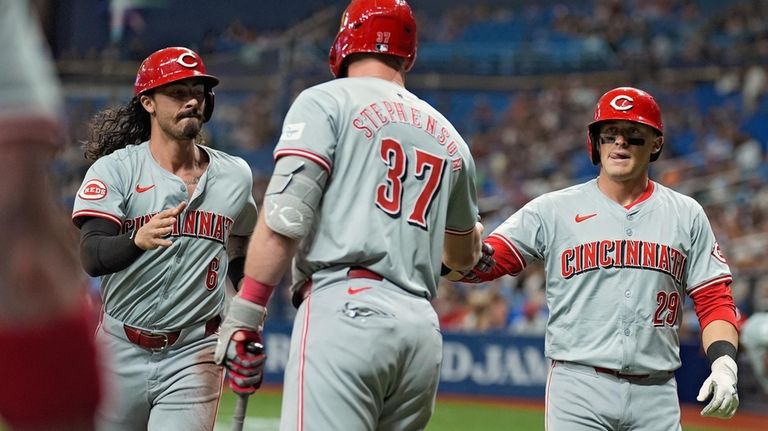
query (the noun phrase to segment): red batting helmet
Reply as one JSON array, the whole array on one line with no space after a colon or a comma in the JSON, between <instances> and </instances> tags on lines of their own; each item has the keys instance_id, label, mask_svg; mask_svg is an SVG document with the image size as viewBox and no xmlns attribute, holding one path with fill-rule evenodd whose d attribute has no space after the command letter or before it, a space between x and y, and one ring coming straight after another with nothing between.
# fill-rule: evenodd
<instances>
[{"instance_id":1,"label":"red batting helmet","mask_svg":"<svg viewBox=\"0 0 768 431\"><path fill-rule=\"evenodd\" d=\"M206 105L203 115L204 121L208 121L213 111L214 101L214 95L212 88L219 83L219 79L214 76L208 74L202 59L197 53L190 49L182 47L168 47L154 52L142 62L137 73L134 85L134 92L137 96L149 90L180 80L197 77L202 78L206 89Z\"/></svg>"},{"instance_id":2,"label":"red batting helmet","mask_svg":"<svg viewBox=\"0 0 768 431\"><path fill-rule=\"evenodd\" d=\"M597 136L599 124L604 121L619 120L630 121L646 125L654 129L663 137L663 124L660 109L654 98L646 92L632 87L620 87L611 90L602 95L598 101L594 113L593 121L588 124L587 149L593 164L597 165L601 161L597 147L599 141ZM650 162L657 160L661 152L661 148L658 152L651 154Z\"/></svg>"},{"instance_id":3,"label":"red batting helmet","mask_svg":"<svg viewBox=\"0 0 768 431\"><path fill-rule=\"evenodd\" d=\"M406 59L405 67L406 71L410 70L414 63L416 57L417 43L416 24L410 7L405 0L352 0L342 16L341 26L329 53L329 62L332 73L336 77L342 77L346 75L343 65L345 58L349 55L355 53L375 53L393 55Z\"/></svg>"}]
</instances>

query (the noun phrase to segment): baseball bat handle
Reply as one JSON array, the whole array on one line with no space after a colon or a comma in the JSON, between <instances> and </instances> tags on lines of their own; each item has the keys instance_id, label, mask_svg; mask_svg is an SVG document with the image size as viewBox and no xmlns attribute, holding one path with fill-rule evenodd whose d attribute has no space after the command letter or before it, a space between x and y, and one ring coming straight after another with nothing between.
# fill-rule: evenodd
<instances>
[{"instance_id":1,"label":"baseball bat handle","mask_svg":"<svg viewBox=\"0 0 768 431\"><path fill-rule=\"evenodd\" d=\"M245 348L247 352L256 355L262 354L264 349L263 345L261 343L253 342L253 341L246 344Z\"/></svg>"},{"instance_id":2,"label":"baseball bat handle","mask_svg":"<svg viewBox=\"0 0 768 431\"><path fill-rule=\"evenodd\" d=\"M233 422L232 431L242 431L243 429L248 403L248 398L250 394L244 393L242 394L238 394L238 397L233 418ZM250 342L245 345L245 350L249 353L256 355L262 354L264 349L263 344L255 342Z\"/></svg>"},{"instance_id":3,"label":"baseball bat handle","mask_svg":"<svg viewBox=\"0 0 768 431\"><path fill-rule=\"evenodd\" d=\"M248 403L249 394L238 394L238 399L235 407L235 411L233 417L233 422L232 431L242 431Z\"/></svg>"}]
</instances>

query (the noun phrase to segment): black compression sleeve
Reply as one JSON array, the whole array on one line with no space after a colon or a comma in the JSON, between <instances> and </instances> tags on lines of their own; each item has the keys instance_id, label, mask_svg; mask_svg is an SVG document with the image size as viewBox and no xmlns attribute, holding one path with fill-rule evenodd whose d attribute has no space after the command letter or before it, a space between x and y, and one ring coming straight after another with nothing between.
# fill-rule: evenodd
<instances>
[{"instance_id":1,"label":"black compression sleeve","mask_svg":"<svg viewBox=\"0 0 768 431\"><path fill-rule=\"evenodd\" d=\"M230 260L227 273L228 277L233 284L236 291L239 291L239 287L238 285L240 281L244 276L244 267L245 257L241 256Z\"/></svg>"},{"instance_id":2,"label":"black compression sleeve","mask_svg":"<svg viewBox=\"0 0 768 431\"><path fill-rule=\"evenodd\" d=\"M144 251L135 244L129 233L119 235L119 226L109 220L93 217L85 220L81 227L80 252L82 264L86 272L92 276L100 276L117 272L127 267L135 261Z\"/></svg>"}]
</instances>

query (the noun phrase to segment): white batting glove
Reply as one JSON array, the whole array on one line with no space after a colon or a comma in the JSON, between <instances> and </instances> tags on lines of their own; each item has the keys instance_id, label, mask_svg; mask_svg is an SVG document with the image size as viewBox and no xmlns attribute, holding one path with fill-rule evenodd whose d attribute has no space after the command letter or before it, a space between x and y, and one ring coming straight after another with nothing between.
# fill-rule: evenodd
<instances>
[{"instance_id":1,"label":"white batting glove","mask_svg":"<svg viewBox=\"0 0 768 431\"><path fill-rule=\"evenodd\" d=\"M232 300L227 314L219 329L219 336L214 355L214 360L216 364L222 365L226 368L230 387L237 393L251 393L260 387L263 379L263 370L266 359L262 335L264 321L266 317L266 308L236 295Z\"/></svg>"},{"instance_id":2,"label":"white batting glove","mask_svg":"<svg viewBox=\"0 0 768 431\"><path fill-rule=\"evenodd\" d=\"M739 404L739 400L737 390L737 365L733 359L729 356L721 356L714 361L711 366L711 374L704 382L698 394L697 399L700 403L704 401L712 394L712 398L708 405L704 407L700 414L703 416L710 416L725 419L731 418L735 413Z\"/></svg>"}]
</instances>

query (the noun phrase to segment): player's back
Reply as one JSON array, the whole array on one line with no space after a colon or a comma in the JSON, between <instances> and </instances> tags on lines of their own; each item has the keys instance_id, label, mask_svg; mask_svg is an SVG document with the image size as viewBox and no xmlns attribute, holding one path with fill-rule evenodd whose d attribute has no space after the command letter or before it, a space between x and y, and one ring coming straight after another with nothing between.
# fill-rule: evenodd
<instances>
[{"instance_id":1,"label":"player's back","mask_svg":"<svg viewBox=\"0 0 768 431\"><path fill-rule=\"evenodd\" d=\"M340 268L358 265L372 270L412 292L421 295L434 294L436 286L445 230L466 231L474 226L474 189L471 182L474 166L464 141L446 119L429 105L399 85L377 78L346 78L332 81L309 89L300 95L288 115L276 155L300 154L324 164L331 173L312 232L306 240L297 260L298 275L302 278L326 268Z\"/></svg>"}]
</instances>

